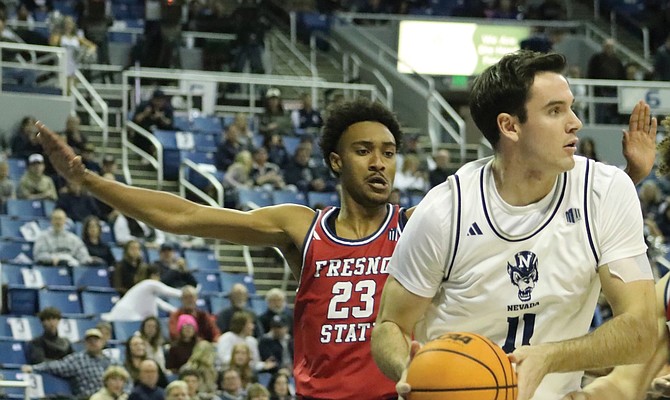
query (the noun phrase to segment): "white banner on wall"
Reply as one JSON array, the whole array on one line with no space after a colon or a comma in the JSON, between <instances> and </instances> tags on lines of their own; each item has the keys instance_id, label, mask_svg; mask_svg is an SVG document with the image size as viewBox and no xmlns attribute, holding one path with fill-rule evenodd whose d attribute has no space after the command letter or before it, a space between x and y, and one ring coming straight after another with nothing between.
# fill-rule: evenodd
<instances>
[{"instance_id":1,"label":"white banner on wall","mask_svg":"<svg viewBox=\"0 0 670 400\"><path fill-rule=\"evenodd\" d=\"M652 114L670 114L670 89L646 88L632 88L618 87L618 109L620 114L628 114L640 100L646 101L650 106Z\"/></svg>"}]
</instances>

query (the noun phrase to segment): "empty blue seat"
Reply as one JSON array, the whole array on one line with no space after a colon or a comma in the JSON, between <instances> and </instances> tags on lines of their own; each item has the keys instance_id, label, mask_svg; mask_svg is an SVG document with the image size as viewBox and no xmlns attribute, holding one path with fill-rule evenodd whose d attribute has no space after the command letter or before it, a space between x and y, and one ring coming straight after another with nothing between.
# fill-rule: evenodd
<instances>
[{"instance_id":1,"label":"empty blue seat","mask_svg":"<svg viewBox=\"0 0 670 400\"><path fill-rule=\"evenodd\" d=\"M193 135L194 140L195 150L203 152L215 152L217 149L217 141L215 135L210 133L197 133Z\"/></svg>"},{"instance_id":2,"label":"empty blue seat","mask_svg":"<svg viewBox=\"0 0 670 400\"><path fill-rule=\"evenodd\" d=\"M18 182L27 169L27 163L25 159L21 158L7 158L9 169L9 176L13 181Z\"/></svg>"},{"instance_id":3,"label":"empty blue seat","mask_svg":"<svg viewBox=\"0 0 670 400\"><path fill-rule=\"evenodd\" d=\"M119 294L114 292L83 291L81 294L81 298L83 307L83 312L88 315L97 315L111 311L112 307L119 299Z\"/></svg>"},{"instance_id":4,"label":"empty blue seat","mask_svg":"<svg viewBox=\"0 0 670 400\"><path fill-rule=\"evenodd\" d=\"M33 270L37 272L41 275L42 281L45 285L50 286L73 286L73 282L71 274L69 268L65 267L43 266L33 266Z\"/></svg>"},{"instance_id":5,"label":"empty blue seat","mask_svg":"<svg viewBox=\"0 0 670 400\"><path fill-rule=\"evenodd\" d=\"M43 331L42 325L37 316L26 316L2 315L0 318L0 332L2 332L1 336L16 340L27 341L32 339L35 337L42 335Z\"/></svg>"},{"instance_id":6,"label":"empty blue seat","mask_svg":"<svg viewBox=\"0 0 670 400\"><path fill-rule=\"evenodd\" d=\"M27 242L9 242L5 241L0 243L0 261L7 262L12 262L16 264L32 264L32 244Z\"/></svg>"},{"instance_id":7,"label":"empty blue seat","mask_svg":"<svg viewBox=\"0 0 670 400\"><path fill-rule=\"evenodd\" d=\"M24 381L29 379L29 375L24 373L19 369L1 369L0 374L4 380L13 381ZM17 387L3 387L2 390L6 397L10 399L24 399L25 388Z\"/></svg>"},{"instance_id":8,"label":"empty blue seat","mask_svg":"<svg viewBox=\"0 0 670 400\"><path fill-rule=\"evenodd\" d=\"M184 257L187 265L190 270L205 271L219 271L219 263L213 251L211 250L202 250L186 249L184 252Z\"/></svg>"},{"instance_id":9,"label":"empty blue seat","mask_svg":"<svg viewBox=\"0 0 670 400\"><path fill-rule=\"evenodd\" d=\"M231 302L229 298L225 296L215 296L213 295L208 298L210 305L211 312L214 314L218 314L224 309L231 307Z\"/></svg>"},{"instance_id":10,"label":"empty blue seat","mask_svg":"<svg viewBox=\"0 0 670 400\"><path fill-rule=\"evenodd\" d=\"M141 321L113 321L113 327L114 335L115 339L119 341L124 342L130 337L134 335L140 329Z\"/></svg>"},{"instance_id":11,"label":"empty blue seat","mask_svg":"<svg viewBox=\"0 0 670 400\"><path fill-rule=\"evenodd\" d=\"M250 300L251 308L255 314L259 316L266 312L268 308L265 299L261 297L251 296L249 302Z\"/></svg>"},{"instance_id":12,"label":"empty blue seat","mask_svg":"<svg viewBox=\"0 0 670 400\"><path fill-rule=\"evenodd\" d=\"M7 199L7 214L23 218L28 217L46 217L44 210L43 202L39 200L15 199Z\"/></svg>"},{"instance_id":13,"label":"empty blue seat","mask_svg":"<svg viewBox=\"0 0 670 400\"><path fill-rule=\"evenodd\" d=\"M196 280L200 286L200 292L212 292L217 293L221 292L220 277L218 272L209 272L203 271L201 272L194 272L193 275Z\"/></svg>"},{"instance_id":14,"label":"empty blue seat","mask_svg":"<svg viewBox=\"0 0 670 400\"><path fill-rule=\"evenodd\" d=\"M111 288L110 276L107 267L77 267L72 269L73 275L73 283L78 288L86 288L90 287L103 288Z\"/></svg>"},{"instance_id":15,"label":"empty blue seat","mask_svg":"<svg viewBox=\"0 0 670 400\"><path fill-rule=\"evenodd\" d=\"M152 264L153 263L159 259L159 249L153 248L148 248L145 250L146 254L146 258L148 262L148 263Z\"/></svg>"},{"instance_id":16,"label":"empty blue seat","mask_svg":"<svg viewBox=\"0 0 670 400\"><path fill-rule=\"evenodd\" d=\"M72 398L72 392L71 387L68 381L64 379L57 376L46 373L40 373L43 381L44 394L50 398Z\"/></svg>"},{"instance_id":17,"label":"empty blue seat","mask_svg":"<svg viewBox=\"0 0 670 400\"><path fill-rule=\"evenodd\" d=\"M275 190L272 194L274 204L285 204L287 203L303 205L307 205L307 201L306 197L304 193L287 190Z\"/></svg>"},{"instance_id":18,"label":"empty blue seat","mask_svg":"<svg viewBox=\"0 0 670 400\"><path fill-rule=\"evenodd\" d=\"M219 117L211 116L209 117L201 116L194 118L191 125L193 130L197 132L204 133L214 133L216 134L221 132L223 128L221 119Z\"/></svg>"},{"instance_id":19,"label":"empty blue seat","mask_svg":"<svg viewBox=\"0 0 670 400\"><path fill-rule=\"evenodd\" d=\"M249 294L255 294L256 292L255 284L254 284L252 276L246 274L225 272L222 271L220 274L221 284L221 288L223 293L228 294L231 290L233 285L239 283L243 284L247 287Z\"/></svg>"},{"instance_id":20,"label":"empty blue seat","mask_svg":"<svg viewBox=\"0 0 670 400\"><path fill-rule=\"evenodd\" d=\"M11 339L0 339L0 354L3 354L0 358L0 364L2 368L19 368L23 365L27 364L27 360L26 360L23 342Z\"/></svg>"},{"instance_id":21,"label":"empty blue seat","mask_svg":"<svg viewBox=\"0 0 670 400\"><path fill-rule=\"evenodd\" d=\"M337 192L317 192L311 191L307 193L308 205L313 208L329 206L339 206L339 197Z\"/></svg>"},{"instance_id":22,"label":"empty blue seat","mask_svg":"<svg viewBox=\"0 0 670 400\"><path fill-rule=\"evenodd\" d=\"M0 267L2 271L2 283L10 285L24 285L21 269L28 267L25 265L18 265L3 263Z\"/></svg>"},{"instance_id":23,"label":"empty blue seat","mask_svg":"<svg viewBox=\"0 0 670 400\"><path fill-rule=\"evenodd\" d=\"M72 290L44 289L39 291L39 308L41 310L48 306L52 306L57 308L65 315L81 315L83 311L79 295L76 291Z\"/></svg>"},{"instance_id":24,"label":"empty blue seat","mask_svg":"<svg viewBox=\"0 0 670 400\"><path fill-rule=\"evenodd\" d=\"M7 290L8 298L8 305L9 313L15 315L24 315L35 316L38 310L38 298L37 289L32 288L28 288L24 286L18 286L10 285Z\"/></svg>"},{"instance_id":25,"label":"empty blue seat","mask_svg":"<svg viewBox=\"0 0 670 400\"><path fill-rule=\"evenodd\" d=\"M21 232L21 228L34 222L29 221L17 217L7 216L0 216L0 238L7 240L11 240L26 241L29 239Z\"/></svg>"},{"instance_id":26,"label":"empty blue seat","mask_svg":"<svg viewBox=\"0 0 670 400\"><path fill-rule=\"evenodd\" d=\"M174 128L180 131L191 131L192 129L192 125L187 115L174 115L173 120L173 124Z\"/></svg>"},{"instance_id":27,"label":"empty blue seat","mask_svg":"<svg viewBox=\"0 0 670 400\"><path fill-rule=\"evenodd\" d=\"M254 189L238 188L237 190L240 208L244 210L254 209L268 206L273 205L273 201L271 192L264 190L258 189Z\"/></svg>"},{"instance_id":28,"label":"empty blue seat","mask_svg":"<svg viewBox=\"0 0 670 400\"><path fill-rule=\"evenodd\" d=\"M67 338L72 343L80 341L84 339L86 330L93 328L99 323L99 319L95 318L79 317L75 317L71 318L62 318L58 328L59 336Z\"/></svg>"},{"instance_id":29,"label":"empty blue seat","mask_svg":"<svg viewBox=\"0 0 670 400\"><path fill-rule=\"evenodd\" d=\"M181 155L179 147L177 143L177 131L159 130L155 130L153 133L156 138L161 144L163 148L162 152L163 156L163 172L164 179L171 180L176 180L178 176L178 171L181 160Z\"/></svg>"},{"instance_id":30,"label":"empty blue seat","mask_svg":"<svg viewBox=\"0 0 670 400\"><path fill-rule=\"evenodd\" d=\"M282 141L287 152L290 156L294 155L296 150L300 143L301 139L300 137L283 136Z\"/></svg>"}]
</instances>

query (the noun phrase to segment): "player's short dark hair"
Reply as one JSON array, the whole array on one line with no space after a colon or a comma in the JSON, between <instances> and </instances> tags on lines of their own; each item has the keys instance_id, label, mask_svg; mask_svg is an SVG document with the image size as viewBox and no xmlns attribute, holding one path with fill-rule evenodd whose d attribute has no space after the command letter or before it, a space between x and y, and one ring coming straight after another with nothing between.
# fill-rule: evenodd
<instances>
[{"instance_id":1,"label":"player's short dark hair","mask_svg":"<svg viewBox=\"0 0 670 400\"><path fill-rule=\"evenodd\" d=\"M543 72L563 73L567 62L563 55L554 53L545 54L526 50L521 50L504 56L499 62L489 67L479 76L475 80L470 95L470 109L472 118L479 129L494 148L496 148L500 135L497 122L497 118L500 113L506 113L517 116L522 123L526 122L528 116L526 107L531 87L537 74Z\"/></svg>"},{"instance_id":2,"label":"player's short dark hair","mask_svg":"<svg viewBox=\"0 0 670 400\"><path fill-rule=\"evenodd\" d=\"M331 171L337 175L332 169L329 160L330 153L337 153L337 147L340 139L344 132L352 125L356 123L365 121L378 122L385 126L391 132L396 142L396 147L399 149L402 143L403 134L398 121L394 113L380 103L363 98L358 98L351 101L346 101L332 106L328 109L327 116L323 128L319 144L324 161Z\"/></svg>"}]
</instances>

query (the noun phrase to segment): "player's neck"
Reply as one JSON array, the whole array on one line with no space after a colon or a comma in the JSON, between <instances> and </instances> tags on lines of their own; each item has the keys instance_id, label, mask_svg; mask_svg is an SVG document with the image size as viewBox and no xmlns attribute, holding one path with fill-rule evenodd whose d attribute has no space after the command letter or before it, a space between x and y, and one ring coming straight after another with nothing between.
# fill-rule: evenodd
<instances>
[{"instance_id":1,"label":"player's neck","mask_svg":"<svg viewBox=\"0 0 670 400\"><path fill-rule=\"evenodd\" d=\"M512 162L507 162L502 157L496 156L494 160L491 168L496 188L501 198L508 204L514 206L524 206L535 203L543 198L552 191L557 178L557 175L537 170L530 169L522 163Z\"/></svg>"},{"instance_id":2,"label":"player's neck","mask_svg":"<svg viewBox=\"0 0 670 400\"><path fill-rule=\"evenodd\" d=\"M383 204L375 207L365 207L352 201L349 202L343 201L341 205L341 209L335 222L337 236L343 238L352 240L361 239L369 236L376 232L386 217L387 213L387 205Z\"/></svg>"}]
</instances>

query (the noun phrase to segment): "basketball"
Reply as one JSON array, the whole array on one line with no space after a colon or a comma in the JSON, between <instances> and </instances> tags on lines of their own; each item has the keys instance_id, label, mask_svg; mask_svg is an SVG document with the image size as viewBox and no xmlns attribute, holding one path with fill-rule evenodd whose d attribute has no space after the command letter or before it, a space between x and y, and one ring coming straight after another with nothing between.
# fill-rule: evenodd
<instances>
[{"instance_id":1,"label":"basketball","mask_svg":"<svg viewBox=\"0 0 670 400\"><path fill-rule=\"evenodd\" d=\"M477 334L462 332L455 332L443 335L423 346L410 363L407 373L407 381L411 386L410 400L512 400L517 398L517 383L516 374L504 351L489 339Z\"/></svg>"}]
</instances>

